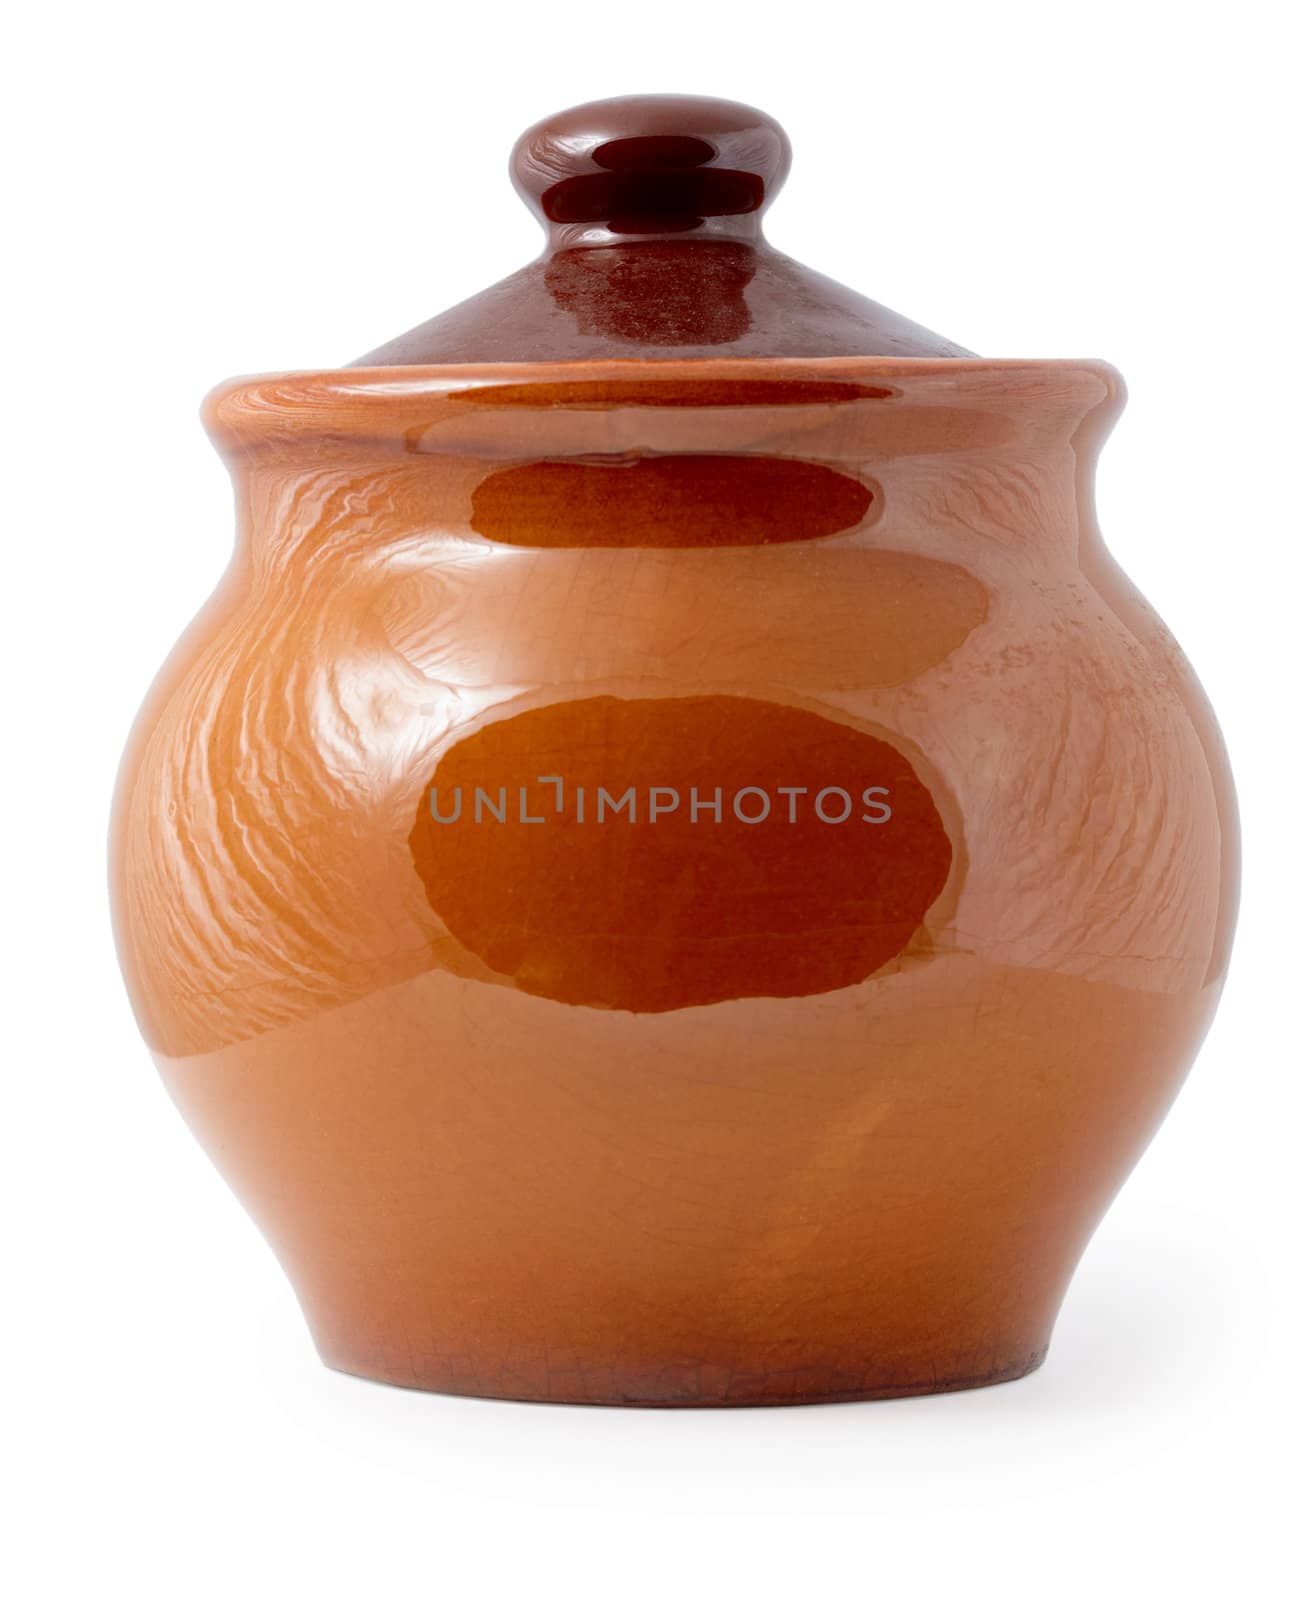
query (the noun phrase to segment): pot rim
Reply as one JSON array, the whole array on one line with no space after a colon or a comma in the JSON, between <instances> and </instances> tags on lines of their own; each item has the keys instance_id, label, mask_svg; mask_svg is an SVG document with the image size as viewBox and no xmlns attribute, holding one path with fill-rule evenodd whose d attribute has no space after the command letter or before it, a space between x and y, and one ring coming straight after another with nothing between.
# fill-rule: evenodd
<instances>
[{"instance_id":1,"label":"pot rim","mask_svg":"<svg viewBox=\"0 0 1314 1600\"><path fill-rule=\"evenodd\" d=\"M1075 421L1098 409L1110 425L1125 401L1126 385L1115 367L1099 359L837 357L614 359L559 362L484 363L293 370L230 378L207 394L201 410L206 429L221 451L274 437L375 435L435 420L434 405L456 405L464 415L526 412L608 410L628 408L741 410L756 407L824 406L830 413L856 402L892 402L945 406L956 397L970 397L973 407L1067 415Z\"/></svg>"}]
</instances>

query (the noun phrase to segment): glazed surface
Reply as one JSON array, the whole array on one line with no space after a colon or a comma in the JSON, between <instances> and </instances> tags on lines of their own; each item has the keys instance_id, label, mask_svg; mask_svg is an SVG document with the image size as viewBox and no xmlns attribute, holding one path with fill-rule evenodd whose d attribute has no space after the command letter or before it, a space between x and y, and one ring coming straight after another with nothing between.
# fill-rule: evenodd
<instances>
[{"instance_id":1,"label":"glazed surface","mask_svg":"<svg viewBox=\"0 0 1314 1600\"><path fill-rule=\"evenodd\" d=\"M762 217L790 168L790 144L780 124L757 108L715 98L657 95L595 101L546 118L521 136L511 158L512 181L547 233L544 255L499 282L368 353L355 366L630 359L672 360L696 358L963 357L971 352L773 249L762 236ZM868 204L861 190L852 196L855 210Z\"/></svg>"},{"instance_id":2,"label":"glazed surface","mask_svg":"<svg viewBox=\"0 0 1314 1600\"><path fill-rule=\"evenodd\" d=\"M352 1371L454 1392L658 1404L756 1403L916 1392L1018 1376L1041 1359L1066 1281L1093 1227L1173 1096L1217 1001L1235 905L1231 782L1207 705L1172 640L1106 553L1091 511L1093 459L1122 399L1116 374L1096 364L845 359L350 371L255 380L218 391L207 417L238 488L239 548L220 588L160 676L124 765L116 826L115 888L122 955L139 1018L173 1095L288 1267L325 1358ZM831 821L806 808L824 790L886 790L889 819ZM760 824L736 817L731 796L753 788L777 806ZM672 813L645 811L654 788L683 797ZM721 819L688 808L723 787ZM635 788L634 815L595 807ZM477 786L508 813L471 814ZM806 792L794 822L777 796Z\"/></svg>"}]
</instances>

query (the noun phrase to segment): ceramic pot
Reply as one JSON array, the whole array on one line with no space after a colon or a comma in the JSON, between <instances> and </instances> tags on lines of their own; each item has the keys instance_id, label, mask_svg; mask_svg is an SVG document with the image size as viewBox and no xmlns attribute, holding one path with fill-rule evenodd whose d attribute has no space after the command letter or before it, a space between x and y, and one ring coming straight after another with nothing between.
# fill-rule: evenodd
<instances>
[{"instance_id":1,"label":"ceramic pot","mask_svg":"<svg viewBox=\"0 0 1314 1600\"><path fill-rule=\"evenodd\" d=\"M240 517L233 565L157 680L123 763L112 874L122 962L139 1021L172 1097L279 1255L329 1365L396 1383L474 1395L649 1405L754 1404L921 1393L1017 1378L1041 1362L1067 1281L1092 1230L1172 1099L1213 1013L1226 963L1235 902L1235 829L1227 766L1206 701L1167 632L1107 554L1091 509L1094 457L1121 404L1121 382L1106 365L915 355L652 354L653 312L640 356L376 365L231 383L210 398L206 422L233 475ZM638 249L757 251L740 238L683 243L669 227L639 235ZM562 249L626 251L634 235L581 244L577 234L535 267L537 293Z\"/></svg>"}]
</instances>

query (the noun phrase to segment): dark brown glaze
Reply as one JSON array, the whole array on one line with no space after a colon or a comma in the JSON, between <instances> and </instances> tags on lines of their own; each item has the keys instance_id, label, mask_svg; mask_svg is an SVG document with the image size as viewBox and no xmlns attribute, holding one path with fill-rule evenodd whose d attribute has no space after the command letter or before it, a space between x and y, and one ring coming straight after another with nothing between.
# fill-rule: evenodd
<instances>
[{"instance_id":1,"label":"dark brown glaze","mask_svg":"<svg viewBox=\"0 0 1314 1600\"><path fill-rule=\"evenodd\" d=\"M433 912L470 953L525 992L567 1004L654 1014L749 997L818 995L858 984L904 951L947 880L952 847L932 798L904 754L882 739L806 710L739 696L695 695L631 700L607 695L527 710L472 732L441 757L419 802L409 846Z\"/></svg>"},{"instance_id":2,"label":"dark brown glaze","mask_svg":"<svg viewBox=\"0 0 1314 1600\"><path fill-rule=\"evenodd\" d=\"M535 462L491 472L472 494L471 529L496 543L540 547L692 548L769 545L830 536L879 515L879 488L819 463L767 456L720 454L651 456L635 453L590 461L555 460Z\"/></svg>"},{"instance_id":3,"label":"dark brown glaze","mask_svg":"<svg viewBox=\"0 0 1314 1600\"><path fill-rule=\"evenodd\" d=\"M969 355L963 348L813 271L764 243L760 219L790 168L790 143L777 122L756 109L724 100L678 96L647 96L598 101L547 118L522 135L512 157L512 180L548 233L545 255L500 282L360 358L355 366L634 358L746 357L952 357Z\"/></svg>"}]
</instances>

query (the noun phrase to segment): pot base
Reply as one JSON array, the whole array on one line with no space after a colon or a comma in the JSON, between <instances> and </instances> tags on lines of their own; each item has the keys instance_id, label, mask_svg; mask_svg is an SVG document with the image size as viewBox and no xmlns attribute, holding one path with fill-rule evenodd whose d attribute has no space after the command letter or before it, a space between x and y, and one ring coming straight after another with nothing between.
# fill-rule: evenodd
<instances>
[{"instance_id":1,"label":"pot base","mask_svg":"<svg viewBox=\"0 0 1314 1600\"><path fill-rule=\"evenodd\" d=\"M445 1362L441 1370L376 1357L364 1359L345 1350L319 1346L320 1357L329 1370L391 1386L461 1397L517 1402L667 1409L745 1408L893 1400L990 1387L1018 1380L1037 1370L1046 1359L1047 1345L984 1370L932 1374L921 1379L852 1379L846 1374L817 1369L757 1374L734 1373L710 1366L683 1367L628 1381L603 1372L565 1371L545 1375L542 1382L526 1381L526 1377L461 1377Z\"/></svg>"}]
</instances>

